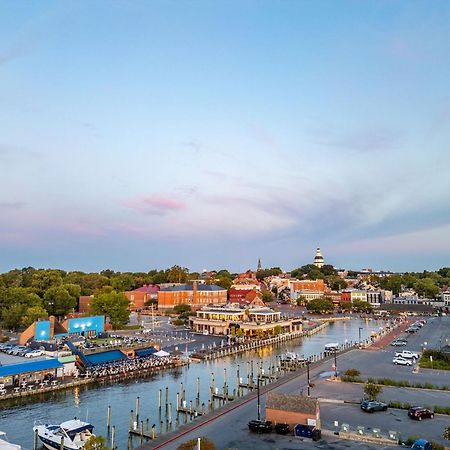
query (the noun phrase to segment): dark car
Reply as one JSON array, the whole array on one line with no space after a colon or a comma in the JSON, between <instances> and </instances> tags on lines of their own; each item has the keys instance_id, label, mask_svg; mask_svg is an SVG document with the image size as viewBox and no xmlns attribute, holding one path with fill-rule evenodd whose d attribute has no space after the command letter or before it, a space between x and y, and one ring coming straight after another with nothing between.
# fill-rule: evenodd
<instances>
[{"instance_id":1,"label":"dark car","mask_svg":"<svg viewBox=\"0 0 450 450\"><path fill-rule=\"evenodd\" d=\"M434 411L431 410L423 407L418 406L414 406L409 409L408 414L409 417L420 421L424 418L434 418Z\"/></svg>"},{"instance_id":2,"label":"dark car","mask_svg":"<svg viewBox=\"0 0 450 450\"><path fill-rule=\"evenodd\" d=\"M272 431L272 422L268 421L256 420L251 420L248 424L249 429L252 431L260 433L271 433Z\"/></svg>"},{"instance_id":3,"label":"dark car","mask_svg":"<svg viewBox=\"0 0 450 450\"><path fill-rule=\"evenodd\" d=\"M278 434L285 435L289 433L290 431L290 426L287 424L279 423L275 425L275 432Z\"/></svg>"},{"instance_id":4,"label":"dark car","mask_svg":"<svg viewBox=\"0 0 450 450\"><path fill-rule=\"evenodd\" d=\"M366 412L372 413L376 411L386 411L388 407L386 403L375 401L364 400L360 405L362 410Z\"/></svg>"}]
</instances>

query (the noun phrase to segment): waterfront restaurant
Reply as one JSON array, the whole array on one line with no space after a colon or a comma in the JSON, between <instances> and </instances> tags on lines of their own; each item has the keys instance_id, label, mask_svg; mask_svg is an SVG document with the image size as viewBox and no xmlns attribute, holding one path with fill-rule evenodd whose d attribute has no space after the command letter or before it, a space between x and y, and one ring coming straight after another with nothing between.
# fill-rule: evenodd
<instances>
[{"instance_id":1,"label":"waterfront restaurant","mask_svg":"<svg viewBox=\"0 0 450 450\"><path fill-rule=\"evenodd\" d=\"M43 382L45 380L53 380L57 378L62 378L64 374L64 364L55 358L42 360L27 363L13 364L2 366L0 368L0 386L3 385L3 388L10 386L19 387L27 386L31 383Z\"/></svg>"},{"instance_id":2,"label":"waterfront restaurant","mask_svg":"<svg viewBox=\"0 0 450 450\"><path fill-rule=\"evenodd\" d=\"M302 331L302 322L300 318L281 319L281 313L266 307L242 308L226 306L228 307L204 307L196 312L196 317L190 317L190 327L194 332L218 335L230 335L233 327L235 332L241 328L243 336L269 335Z\"/></svg>"}]
</instances>

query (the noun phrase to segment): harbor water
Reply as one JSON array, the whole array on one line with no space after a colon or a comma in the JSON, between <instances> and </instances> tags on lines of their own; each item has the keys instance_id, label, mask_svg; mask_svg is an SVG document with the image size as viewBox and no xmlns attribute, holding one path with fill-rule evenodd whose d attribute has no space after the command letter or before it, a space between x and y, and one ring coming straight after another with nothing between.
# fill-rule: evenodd
<instances>
[{"instance_id":1,"label":"harbor water","mask_svg":"<svg viewBox=\"0 0 450 450\"><path fill-rule=\"evenodd\" d=\"M271 364L275 365L276 357L290 351L306 357L323 352L325 343L336 342L342 344L358 341L360 334L361 340L368 338L373 331L378 331L384 326L384 321L358 319L334 321L312 336L296 339L285 343L211 361L195 363L176 369L158 372L146 378L112 384L85 386L35 397L0 402L0 430L6 432L10 441L29 449L33 448L33 434L32 429L34 421L57 424L74 417L87 420L94 425L94 434L110 438L106 425L108 406L111 406L111 424L116 428L116 446L121 450L127 448L130 411L136 409L136 398L139 397L140 409L139 422L144 420L144 427L155 425L156 433L160 433L162 419L162 431L166 432L166 419L172 422L172 430L176 425L176 404L177 394L185 390L186 407L189 407L190 399L195 406L198 386L200 387L200 406L203 402L207 412L211 381L214 377L214 385L221 391L226 377L229 394L237 387L237 370L239 365L239 375L245 382L253 360L255 377L261 360L266 371ZM134 437L132 441L133 448L139 446L141 437ZM162 399L161 417L158 406L160 394ZM186 420L184 415L179 415L180 425ZM168 394L168 404L166 417L166 387Z\"/></svg>"}]
</instances>

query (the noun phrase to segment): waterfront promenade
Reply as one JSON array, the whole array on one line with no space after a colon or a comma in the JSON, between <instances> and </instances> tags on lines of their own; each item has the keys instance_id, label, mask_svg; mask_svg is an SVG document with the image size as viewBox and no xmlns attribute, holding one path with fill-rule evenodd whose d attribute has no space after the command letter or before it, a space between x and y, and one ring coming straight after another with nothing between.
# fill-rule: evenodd
<instances>
[{"instance_id":1,"label":"waterfront promenade","mask_svg":"<svg viewBox=\"0 0 450 450\"><path fill-rule=\"evenodd\" d=\"M362 385L344 383L329 381L332 370L332 357L327 357L321 361L311 364L311 378L315 385L311 395L320 397L322 416L322 427L333 435L336 420L340 427L343 422L348 423L355 432L358 425L370 434L372 429L378 427L385 436L390 431L394 431L404 438L418 434L429 439L442 442L442 431L448 424L448 416L436 414L435 419L418 423L409 419L405 410L389 409L387 413L380 413L373 415L362 413L359 407L359 402L362 397ZM249 432L247 428L247 421L256 418L256 393L252 392L246 396L228 404L222 408L211 413L143 445L142 450L161 448L168 450L175 450L181 443L203 436L208 436L221 448L244 449L248 448L271 449L278 447L287 448L305 448L295 439L296 444L289 442L292 438L275 435L260 435ZM345 352L337 357L338 370L344 371L348 368L358 368L365 374L380 377L390 376L399 379L414 379L422 383L432 381L450 385L450 373L423 371L415 373L410 369L393 366L391 360L395 349L383 350L387 343L401 334L405 327L404 325L379 338L382 349L356 349ZM445 406L450 403L450 392L389 387L380 398L385 401L409 401L414 404L435 405ZM289 374L275 382L261 388L262 411L264 411L265 397L270 390L281 392L306 392L306 368ZM420 348L421 343L425 338L430 345L437 345L439 338L438 334L449 325L449 318L431 318L428 325L416 335L411 337L411 349ZM373 448L365 442L362 447L354 448ZM353 444L348 444L348 448L353 448ZM337 445L329 448L340 448Z\"/></svg>"}]
</instances>

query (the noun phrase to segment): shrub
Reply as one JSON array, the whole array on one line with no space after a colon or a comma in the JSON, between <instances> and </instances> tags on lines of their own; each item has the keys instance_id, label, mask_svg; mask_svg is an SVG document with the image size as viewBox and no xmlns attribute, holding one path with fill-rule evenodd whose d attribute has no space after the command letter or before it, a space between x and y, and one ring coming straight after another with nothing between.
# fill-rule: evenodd
<instances>
[{"instance_id":1,"label":"shrub","mask_svg":"<svg viewBox=\"0 0 450 450\"><path fill-rule=\"evenodd\" d=\"M345 371L344 375L351 377L359 377L360 373L359 369L351 368Z\"/></svg>"},{"instance_id":2,"label":"shrub","mask_svg":"<svg viewBox=\"0 0 450 450\"><path fill-rule=\"evenodd\" d=\"M171 323L176 326L180 326L185 324L185 321L183 319L177 318L179 319L173 319Z\"/></svg>"},{"instance_id":3,"label":"shrub","mask_svg":"<svg viewBox=\"0 0 450 450\"><path fill-rule=\"evenodd\" d=\"M341 381L344 382L349 382L362 383L363 381L360 377L356 376L354 377L346 375L342 375L341 377Z\"/></svg>"},{"instance_id":4,"label":"shrub","mask_svg":"<svg viewBox=\"0 0 450 450\"><path fill-rule=\"evenodd\" d=\"M189 441L185 443L184 443L177 447L177 450L193 450L197 448L198 439L193 439ZM201 443L201 449L204 450L215 450L216 448L213 442L209 439L205 437L201 437L200 439Z\"/></svg>"},{"instance_id":5,"label":"shrub","mask_svg":"<svg viewBox=\"0 0 450 450\"><path fill-rule=\"evenodd\" d=\"M432 447L433 450L445 450L445 446L444 446L441 444L435 441L431 441Z\"/></svg>"},{"instance_id":6,"label":"shrub","mask_svg":"<svg viewBox=\"0 0 450 450\"><path fill-rule=\"evenodd\" d=\"M367 381L364 387L364 393L367 398L371 400L376 400L376 399L381 392L382 388L381 386L371 381Z\"/></svg>"}]
</instances>

